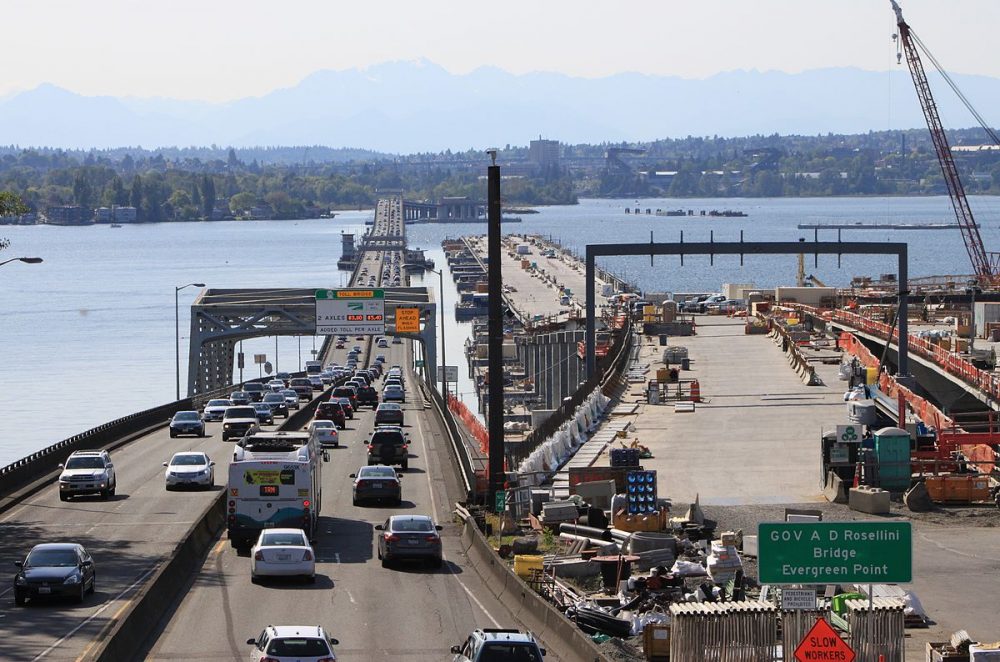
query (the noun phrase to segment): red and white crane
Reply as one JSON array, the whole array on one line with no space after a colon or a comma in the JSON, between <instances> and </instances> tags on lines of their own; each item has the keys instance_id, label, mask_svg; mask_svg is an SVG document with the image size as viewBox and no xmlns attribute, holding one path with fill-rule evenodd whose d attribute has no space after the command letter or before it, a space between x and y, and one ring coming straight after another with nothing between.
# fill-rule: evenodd
<instances>
[{"instance_id":1,"label":"red and white crane","mask_svg":"<svg viewBox=\"0 0 1000 662\"><path fill-rule=\"evenodd\" d=\"M899 4L894 0L890 0L897 21L899 42L909 68L949 194L960 230L979 285L992 287L1000 284L1000 253L986 251L960 178L917 48L918 43L958 95L995 142L1000 145L1000 138L985 122L921 43L904 19Z\"/></svg>"}]
</instances>

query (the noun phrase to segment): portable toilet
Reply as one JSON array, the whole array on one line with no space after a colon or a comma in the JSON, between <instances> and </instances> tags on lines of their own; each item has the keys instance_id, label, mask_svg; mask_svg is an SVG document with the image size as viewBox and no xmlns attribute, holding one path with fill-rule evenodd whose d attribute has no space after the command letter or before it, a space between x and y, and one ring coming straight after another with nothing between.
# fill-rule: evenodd
<instances>
[{"instance_id":1,"label":"portable toilet","mask_svg":"<svg viewBox=\"0 0 1000 662\"><path fill-rule=\"evenodd\" d=\"M894 427L885 427L874 433L874 446L879 466L879 476L882 489L898 492L909 489L911 480L910 454L911 448L910 434L905 430Z\"/></svg>"}]
</instances>

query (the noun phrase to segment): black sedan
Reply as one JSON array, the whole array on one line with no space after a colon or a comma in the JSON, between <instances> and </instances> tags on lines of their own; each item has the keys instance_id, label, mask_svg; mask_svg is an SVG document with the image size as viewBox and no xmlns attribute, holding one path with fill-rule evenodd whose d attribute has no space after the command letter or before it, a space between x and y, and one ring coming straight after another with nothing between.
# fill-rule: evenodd
<instances>
[{"instance_id":1,"label":"black sedan","mask_svg":"<svg viewBox=\"0 0 1000 662\"><path fill-rule=\"evenodd\" d=\"M206 433L205 424L200 415L197 411L189 410L191 411L180 411L176 413L171 420L169 426L169 436L173 438L183 434L192 434L199 437L204 437Z\"/></svg>"},{"instance_id":2,"label":"black sedan","mask_svg":"<svg viewBox=\"0 0 1000 662\"><path fill-rule=\"evenodd\" d=\"M272 425L274 422L274 415L271 406L263 402L256 402L252 405L255 411L259 423L262 424Z\"/></svg>"},{"instance_id":3,"label":"black sedan","mask_svg":"<svg viewBox=\"0 0 1000 662\"><path fill-rule=\"evenodd\" d=\"M96 575L93 560L81 545L74 543L47 543L34 546L24 560L14 562L19 569L14 580L14 598L16 606L23 606L27 600L35 600L41 598L66 596L72 598L81 603L87 593L93 593L95 589Z\"/></svg>"},{"instance_id":4,"label":"black sedan","mask_svg":"<svg viewBox=\"0 0 1000 662\"><path fill-rule=\"evenodd\" d=\"M438 533L443 527L434 524L430 516L418 515L395 515L388 518L384 523L374 527L378 531L377 554L384 568L395 560L412 559L429 561L433 567L442 567L442 552L441 539Z\"/></svg>"},{"instance_id":5,"label":"black sedan","mask_svg":"<svg viewBox=\"0 0 1000 662\"><path fill-rule=\"evenodd\" d=\"M273 416L281 416L287 419L289 415L289 409L288 404L284 395L280 393L269 393L264 396L263 403L267 404L271 409Z\"/></svg>"}]
</instances>

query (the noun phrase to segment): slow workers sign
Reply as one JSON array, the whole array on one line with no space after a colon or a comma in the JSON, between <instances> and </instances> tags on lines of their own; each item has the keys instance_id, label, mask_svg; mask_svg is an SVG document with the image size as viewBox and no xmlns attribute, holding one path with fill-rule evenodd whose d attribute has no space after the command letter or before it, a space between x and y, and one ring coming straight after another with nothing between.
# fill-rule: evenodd
<instances>
[{"instance_id":1,"label":"slow workers sign","mask_svg":"<svg viewBox=\"0 0 1000 662\"><path fill-rule=\"evenodd\" d=\"M815 624L806 635L795 651L794 656L798 662L853 662L856 656L854 652L839 635L823 618L819 618Z\"/></svg>"}]
</instances>

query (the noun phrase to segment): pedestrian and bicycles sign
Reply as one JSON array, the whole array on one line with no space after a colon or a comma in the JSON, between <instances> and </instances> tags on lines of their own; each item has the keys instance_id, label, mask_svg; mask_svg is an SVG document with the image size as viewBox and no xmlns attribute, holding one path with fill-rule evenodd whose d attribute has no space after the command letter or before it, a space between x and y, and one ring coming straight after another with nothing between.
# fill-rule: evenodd
<instances>
[{"instance_id":1,"label":"pedestrian and bicycles sign","mask_svg":"<svg viewBox=\"0 0 1000 662\"><path fill-rule=\"evenodd\" d=\"M763 584L840 584L863 583L907 583L912 581L912 545L911 526L909 522L841 522L785 523L759 523L759 581Z\"/></svg>"},{"instance_id":2,"label":"pedestrian and bicycles sign","mask_svg":"<svg viewBox=\"0 0 1000 662\"><path fill-rule=\"evenodd\" d=\"M318 289L315 293L316 315L316 335L381 335L385 333L385 297L383 289L348 288L350 289Z\"/></svg>"},{"instance_id":3,"label":"pedestrian and bicycles sign","mask_svg":"<svg viewBox=\"0 0 1000 662\"><path fill-rule=\"evenodd\" d=\"M837 425L837 441L841 443L859 443L862 437L860 425Z\"/></svg>"}]
</instances>

